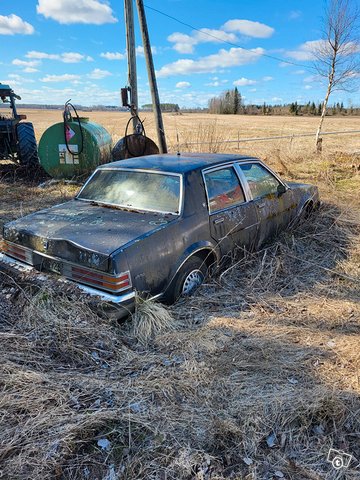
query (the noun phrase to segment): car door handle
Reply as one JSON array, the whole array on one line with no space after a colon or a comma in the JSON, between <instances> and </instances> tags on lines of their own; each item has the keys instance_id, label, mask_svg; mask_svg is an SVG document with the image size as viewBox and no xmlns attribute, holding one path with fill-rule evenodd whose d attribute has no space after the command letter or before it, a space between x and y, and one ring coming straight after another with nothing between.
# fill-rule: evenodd
<instances>
[{"instance_id":1,"label":"car door handle","mask_svg":"<svg viewBox=\"0 0 360 480\"><path fill-rule=\"evenodd\" d=\"M215 219L213 223L216 225L224 222L224 218L223 217Z\"/></svg>"}]
</instances>

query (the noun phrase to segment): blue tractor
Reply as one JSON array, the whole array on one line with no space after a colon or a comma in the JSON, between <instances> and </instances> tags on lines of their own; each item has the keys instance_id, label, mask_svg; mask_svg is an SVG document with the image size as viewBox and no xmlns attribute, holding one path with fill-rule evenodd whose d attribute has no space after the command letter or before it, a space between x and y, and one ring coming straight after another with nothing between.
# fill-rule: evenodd
<instances>
[{"instance_id":1,"label":"blue tractor","mask_svg":"<svg viewBox=\"0 0 360 480\"><path fill-rule=\"evenodd\" d=\"M9 85L0 83L0 100L4 103L9 103L10 114L5 112L1 107L0 112L0 160L11 160L27 168L37 167L39 163L38 151L34 129L32 123L21 121L26 119L26 115L19 115L16 108L15 99L21 100L20 96L16 95Z\"/></svg>"}]
</instances>

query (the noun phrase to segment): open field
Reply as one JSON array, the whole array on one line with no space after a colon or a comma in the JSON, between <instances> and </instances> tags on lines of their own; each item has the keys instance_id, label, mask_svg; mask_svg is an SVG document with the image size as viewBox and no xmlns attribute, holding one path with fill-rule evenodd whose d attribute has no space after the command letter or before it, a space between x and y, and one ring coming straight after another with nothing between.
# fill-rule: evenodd
<instances>
[{"instance_id":1,"label":"open field","mask_svg":"<svg viewBox=\"0 0 360 480\"><path fill-rule=\"evenodd\" d=\"M120 325L105 320L75 289L66 291L56 279L40 290L24 274L12 279L2 273L0 322L1 354L0 381L2 392L0 399L0 470L4 479L69 480L225 480L315 480L360 479L360 138L360 134L325 138L323 154L315 155L312 138L244 144L239 153L259 155L287 179L316 183L320 190L323 207L305 222L282 234L273 245L247 256L220 277L210 279L195 295L166 310L156 305L141 304L134 320ZM219 146L216 141L240 137L279 135L315 131L318 119L302 117L258 117L167 114L164 120L169 143L176 151L176 132L182 142L210 140L215 151L236 152L237 145ZM0 223L71 197L76 191L76 186L60 184L40 188L36 182L20 183L8 175L0 181ZM90 111L90 118L105 126L116 140L123 135L128 114ZM39 137L50 124L61 120L61 112L27 111ZM324 131L358 129L359 118L326 118ZM349 466L338 471L326 460L330 447L353 455ZM146 113L147 134L154 138L152 113Z\"/></svg>"},{"instance_id":2,"label":"open field","mask_svg":"<svg viewBox=\"0 0 360 480\"><path fill-rule=\"evenodd\" d=\"M170 151L177 151L177 133L181 144L188 142L206 141L235 140L239 137L246 138L280 135L290 135L298 133L316 133L319 117L271 116L226 115L192 114L168 114L163 115L164 119L166 138ZM125 112L79 112L79 115L88 116L90 120L101 124L109 131L115 142L124 135L126 124L129 118L129 114ZM28 115L28 121L33 121L38 141L46 128L53 124L62 121L62 111L22 110L20 112ZM360 134L355 135L324 137L324 147L329 151L339 150L349 152L360 151ZM323 131L360 130L360 117L326 117ZM241 153L267 152L269 148L273 149L289 146L290 140L277 140L270 146L265 142L243 144L240 149ZM147 135L156 141L154 118L152 112L141 112L140 117L144 122ZM293 139L290 146L292 150L311 148L314 142L312 138ZM239 152L237 144L230 144L226 146L226 151L234 151ZM192 149L205 151L206 145Z\"/></svg>"}]
</instances>

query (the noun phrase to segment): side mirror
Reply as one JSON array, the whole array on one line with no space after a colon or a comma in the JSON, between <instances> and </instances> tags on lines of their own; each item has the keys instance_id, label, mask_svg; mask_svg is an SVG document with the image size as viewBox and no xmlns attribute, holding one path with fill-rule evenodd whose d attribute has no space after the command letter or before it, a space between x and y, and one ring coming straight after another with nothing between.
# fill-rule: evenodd
<instances>
[{"instance_id":1,"label":"side mirror","mask_svg":"<svg viewBox=\"0 0 360 480\"><path fill-rule=\"evenodd\" d=\"M286 191L286 187L282 184L279 184L277 188L277 192L279 196L283 195Z\"/></svg>"}]
</instances>

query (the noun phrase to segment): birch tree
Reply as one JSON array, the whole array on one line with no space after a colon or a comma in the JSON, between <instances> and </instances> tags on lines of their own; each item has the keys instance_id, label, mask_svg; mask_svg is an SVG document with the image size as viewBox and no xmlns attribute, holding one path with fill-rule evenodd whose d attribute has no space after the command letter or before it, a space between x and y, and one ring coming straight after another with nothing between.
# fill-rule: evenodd
<instances>
[{"instance_id":1,"label":"birch tree","mask_svg":"<svg viewBox=\"0 0 360 480\"><path fill-rule=\"evenodd\" d=\"M321 132L330 94L335 90L343 90L352 91L355 83L359 80L360 72L360 64L359 59L360 55L359 28L359 11L354 0L328 0L323 21L323 38L317 44L313 51L315 59L314 65L319 76L326 80L327 88L322 107L320 120L316 135L316 147L321 151Z\"/></svg>"}]
</instances>

